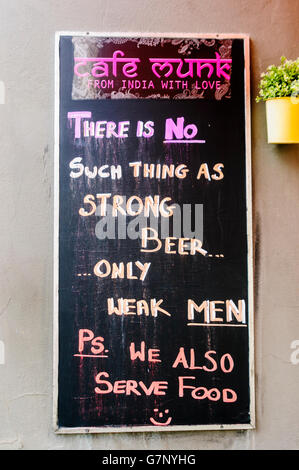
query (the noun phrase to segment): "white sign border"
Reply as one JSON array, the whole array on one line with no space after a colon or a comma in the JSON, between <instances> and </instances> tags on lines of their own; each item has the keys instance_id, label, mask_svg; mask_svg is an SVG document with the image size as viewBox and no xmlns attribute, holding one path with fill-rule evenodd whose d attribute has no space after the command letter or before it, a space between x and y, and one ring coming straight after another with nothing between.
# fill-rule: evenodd
<instances>
[{"instance_id":1,"label":"white sign border","mask_svg":"<svg viewBox=\"0 0 299 470\"><path fill-rule=\"evenodd\" d=\"M60 31L55 33L55 96L54 159L54 228L53 299L53 348L54 352L53 359L53 425L55 433L62 434L115 433L146 432L198 431L221 430L244 430L255 429L255 418L254 353L254 280L253 272L254 258L253 254L252 201L251 139L250 77L250 38L248 34L224 33L219 34L215 33L141 33L103 32L99 33L91 32L72 32ZM60 38L65 36L106 37L143 37L216 39L244 39L244 51L245 115L246 191L247 213L248 269L248 303L249 321L248 325L249 333L249 375L250 397L250 423L246 424L192 425L178 425L163 427L152 426L70 427L58 427L58 376L59 354L59 117L60 100L59 51Z\"/></svg>"}]
</instances>

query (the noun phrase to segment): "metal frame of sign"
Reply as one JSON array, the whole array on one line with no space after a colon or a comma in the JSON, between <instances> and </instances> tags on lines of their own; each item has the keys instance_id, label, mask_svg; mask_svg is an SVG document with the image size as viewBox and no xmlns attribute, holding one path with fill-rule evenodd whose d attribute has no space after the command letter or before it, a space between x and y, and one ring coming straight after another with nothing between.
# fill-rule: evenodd
<instances>
[{"instance_id":1,"label":"metal frame of sign","mask_svg":"<svg viewBox=\"0 0 299 470\"><path fill-rule=\"evenodd\" d=\"M54 148L54 241L53 306L54 313L53 328L53 348L54 352L53 363L53 424L55 432L59 434L92 433L153 432L216 430L243 430L255 428L254 358L254 318L253 267L254 263L253 250L252 211L252 188L251 165L251 121L250 98L250 42L249 35L245 34L185 33L116 33L74 32L64 31L55 33L55 125ZM244 92L245 104L246 182L247 217L248 267L248 302L249 320L248 324L249 346L249 374L250 396L250 416L251 422L246 424L176 425L164 427L151 426L95 427L58 427L58 375L59 353L59 324L58 320L59 308L59 200L59 106L60 102L59 69L59 41L62 36L109 37L126 37L130 38L139 37L179 38L220 39L244 39L244 80L245 88Z\"/></svg>"}]
</instances>

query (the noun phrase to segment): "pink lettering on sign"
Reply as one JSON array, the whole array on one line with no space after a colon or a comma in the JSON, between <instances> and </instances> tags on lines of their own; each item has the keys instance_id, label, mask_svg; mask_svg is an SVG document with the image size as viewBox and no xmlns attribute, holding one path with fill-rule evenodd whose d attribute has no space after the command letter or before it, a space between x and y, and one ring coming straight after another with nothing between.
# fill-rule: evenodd
<instances>
[{"instance_id":1,"label":"pink lettering on sign","mask_svg":"<svg viewBox=\"0 0 299 470\"><path fill-rule=\"evenodd\" d=\"M108 77L111 72L114 77L117 77L118 71L118 64L122 64L122 72L127 78L132 78L137 76L137 64L141 60L138 58L124 58L125 53L120 50L116 50L113 54L111 58L90 58L84 57L86 58L75 57L75 61L74 72L76 76L83 77L90 76L90 73L87 71L81 71L81 68L87 66L88 63L93 63L91 71L91 75L94 77Z\"/></svg>"},{"instance_id":2,"label":"pink lettering on sign","mask_svg":"<svg viewBox=\"0 0 299 470\"><path fill-rule=\"evenodd\" d=\"M95 378L95 382L99 385L94 389L96 394L109 394L111 393L116 394L135 395L139 396L143 395L148 396L154 395L159 396L165 396L168 388L168 381L155 381L151 382L148 386L142 381L138 381L130 379L128 380L118 380L113 382L109 381L109 375L106 371L102 371L97 374ZM106 381L101 377L106 377L107 379Z\"/></svg>"},{"instance_id":3,"label":"pink lettering on sign","mask_svg":"<svg viewBox=\"0 0 299 470\"><path fill-rule=\"evenodd\" d=\"M91 112L87 111L76 111L74 112L68 112L68 119L75 119L75 138L80 138L81 136L81 119L86 118L91 118L92 114Z\"/></svg>"},{"instance_id":4,"label":"pink lettering on sign","mask_svg":"<svg viewBox=\"0 0 299 470\"><path fill-rule=\"evenodd\" d=\"M175 121L171 118L166 119L165 126L165 138L164 143L205 143L206 141L202 139L193 139L197 134L198 130L195 124L184 125L184 117L180 117Z\"/></svg>"},{"instance_id":5,"label":"pink lettering on sign","mask_svg":"<svg viewBox=\"0 0 299 470\"><path fill-rule=\"evenodd\" d=\"M193 381L197 378L193 376L178 376L179 388L179 397L185 397L185 390L192 390L190 393L192 398L195 400L202 400L206 399L212 401L217 401L221 400L225 403L231 403L236 402L238 398L237 393L233 390L229 388L225 388L221 390L217 388L213 388L209 389L203 386L186 385L185 382L190 380Z\"/></svg>"},{"instance_id":6,"label":"pink lettering on sign","mask_svg":"<svg viewBox=\"0 0 299 470\"><path fill-rule=\"evenodd\" d=\"M104 343L104 338L100 336L95 337L95 335L93 331L89 329L80 329L78 335L78 353L74 354L74 357L87 358L107 358L108 356L102 353L104 352L106 353L109 351L105 349Z\"/></svg>"},{"instance_id":7,"label":"pink lettering on sign","mask_svg":"<svg viewBox=\"0 0 299 470\"><path fill-rule=\"evenodd\" d=\"M164 417L164 420L169 411L170 410L166 409L165 408L164 412L160 412L158 408L156 408L153 410L156 416L157 414L159 418L159 420L156 419L158 418L150 417L150 422L156 426L167 426L171 423L172 419L173 418L169 416L166 420L167 421L162 420L164 421L160 420Z\"/></svg>"},{"instance_id":8,"label":"pink lettering on sign","mask_svg":"<svg viewBox=\"0 0 299 470\"><path fill-rule=\"evenodd\" d=\"M207 77L210 78L214 72L214 68L216 65L216 73L217 77L223 77L227 80L230 80L230 75L226 72L230 71L232 59L224 59L216 52L216 59L189 59L157 58L151 58L149 59L152 64L152 71L158 78L165 77L169 77L174 71L174 67L176 64L176 75L180 78L184 78L189 76L193 78L195 75L201 79L203 69L208 69ZM188 68L184 73L182 70L183 66Z\"/></svg>"},{"instance_id":9,"label":"pink lettering on sign","mask_svg":"<svg viewBox=\"0 0 299 470\"><path fill-rule=\"evenodd\" d=\"M130 125L130 121L121 121L117 123L110 121L96 121L96 122L84 120L82 119L91 119L92 113L88 111L74 111L66 113L69 120L75 119L75 138L80 138L83 133L83 137L108 138L114 137L119 138L127 138L129 130ZM83 132L81 132L81 126L83 123Z\"/></svg>"},{"instance_id":10,"label":"pink lettering on sign","mask_svg":"<svg viewBox=\"0 0 299 470\"><path fill-rule=\"evenodd\" d=\"M188 58L184 59L178 58L149 58L153 74L158 78L167 78L174 74L180 79L188 77L197 77L201 78L203 69L207 71L207 77L210 78L215 71L217 77L222 77L227 80L230 80L230 75L232 59L226 58L222 58L219 53L215 52L215 58ZM87 77L91 75L96 78L112 76L117 77L120 65L122 74L129 79L138 76L137 66L141 61L138 57L132 58L126 58L123 51L118 50L113 53L112 57L75 57L74 74L80 77ZM85 70L89 63L91 64L91 72Z\"/></svg>"}]
</instances>

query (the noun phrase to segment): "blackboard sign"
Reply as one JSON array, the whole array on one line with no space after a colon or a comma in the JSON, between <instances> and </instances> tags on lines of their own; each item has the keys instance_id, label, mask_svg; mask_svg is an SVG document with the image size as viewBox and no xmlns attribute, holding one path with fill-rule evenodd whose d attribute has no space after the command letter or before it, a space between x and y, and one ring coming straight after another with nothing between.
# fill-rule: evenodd
<instances>
[{"instance_id":1,"label":"blackboard sign","mask_svg":"<svg viewBox=\"0 0 299 470\"><path fill-rule=\"evenodd\" d=\"M55 429L59 432L124 432L211 429L245 429L254 427L253 360L253 324L249 72L249 38L241 35L213 36L100 35L85 33L57 33L56 83L55 206L54 341Z\"/></svg>"}]
</instances>

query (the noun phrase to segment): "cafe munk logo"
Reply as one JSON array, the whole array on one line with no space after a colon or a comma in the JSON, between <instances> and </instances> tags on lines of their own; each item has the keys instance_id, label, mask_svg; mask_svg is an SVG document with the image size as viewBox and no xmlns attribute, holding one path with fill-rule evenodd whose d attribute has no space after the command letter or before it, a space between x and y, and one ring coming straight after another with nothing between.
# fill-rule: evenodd
<instances>
[{"instance_id":1,"label":"cafe munk logo","mask_svg":"<svg viewBox=\"0 0 299 470\"><path fill-rule=\"evenodd\" d=\"M163 56L157 53L153 43L144 50L146 42L136 48L136 43L130 44L130 41L116 43L105 47L105 42L101 43L101 47L75 47L74 51L73 84L73 99L98 99L109 98L113 99L134 98L154 98L189 99L211 97L218 100L224 97L229 98L232 67L231 43L222 45L221 41L206 42L203 48L196 49L190 40L184 43L185 47L178 49L172 46L165 48ZM80 89L81 89L81 96L77 96ZM84 89L84 96L82 96L82 89Z\"/></svg>"}]
</instances>

